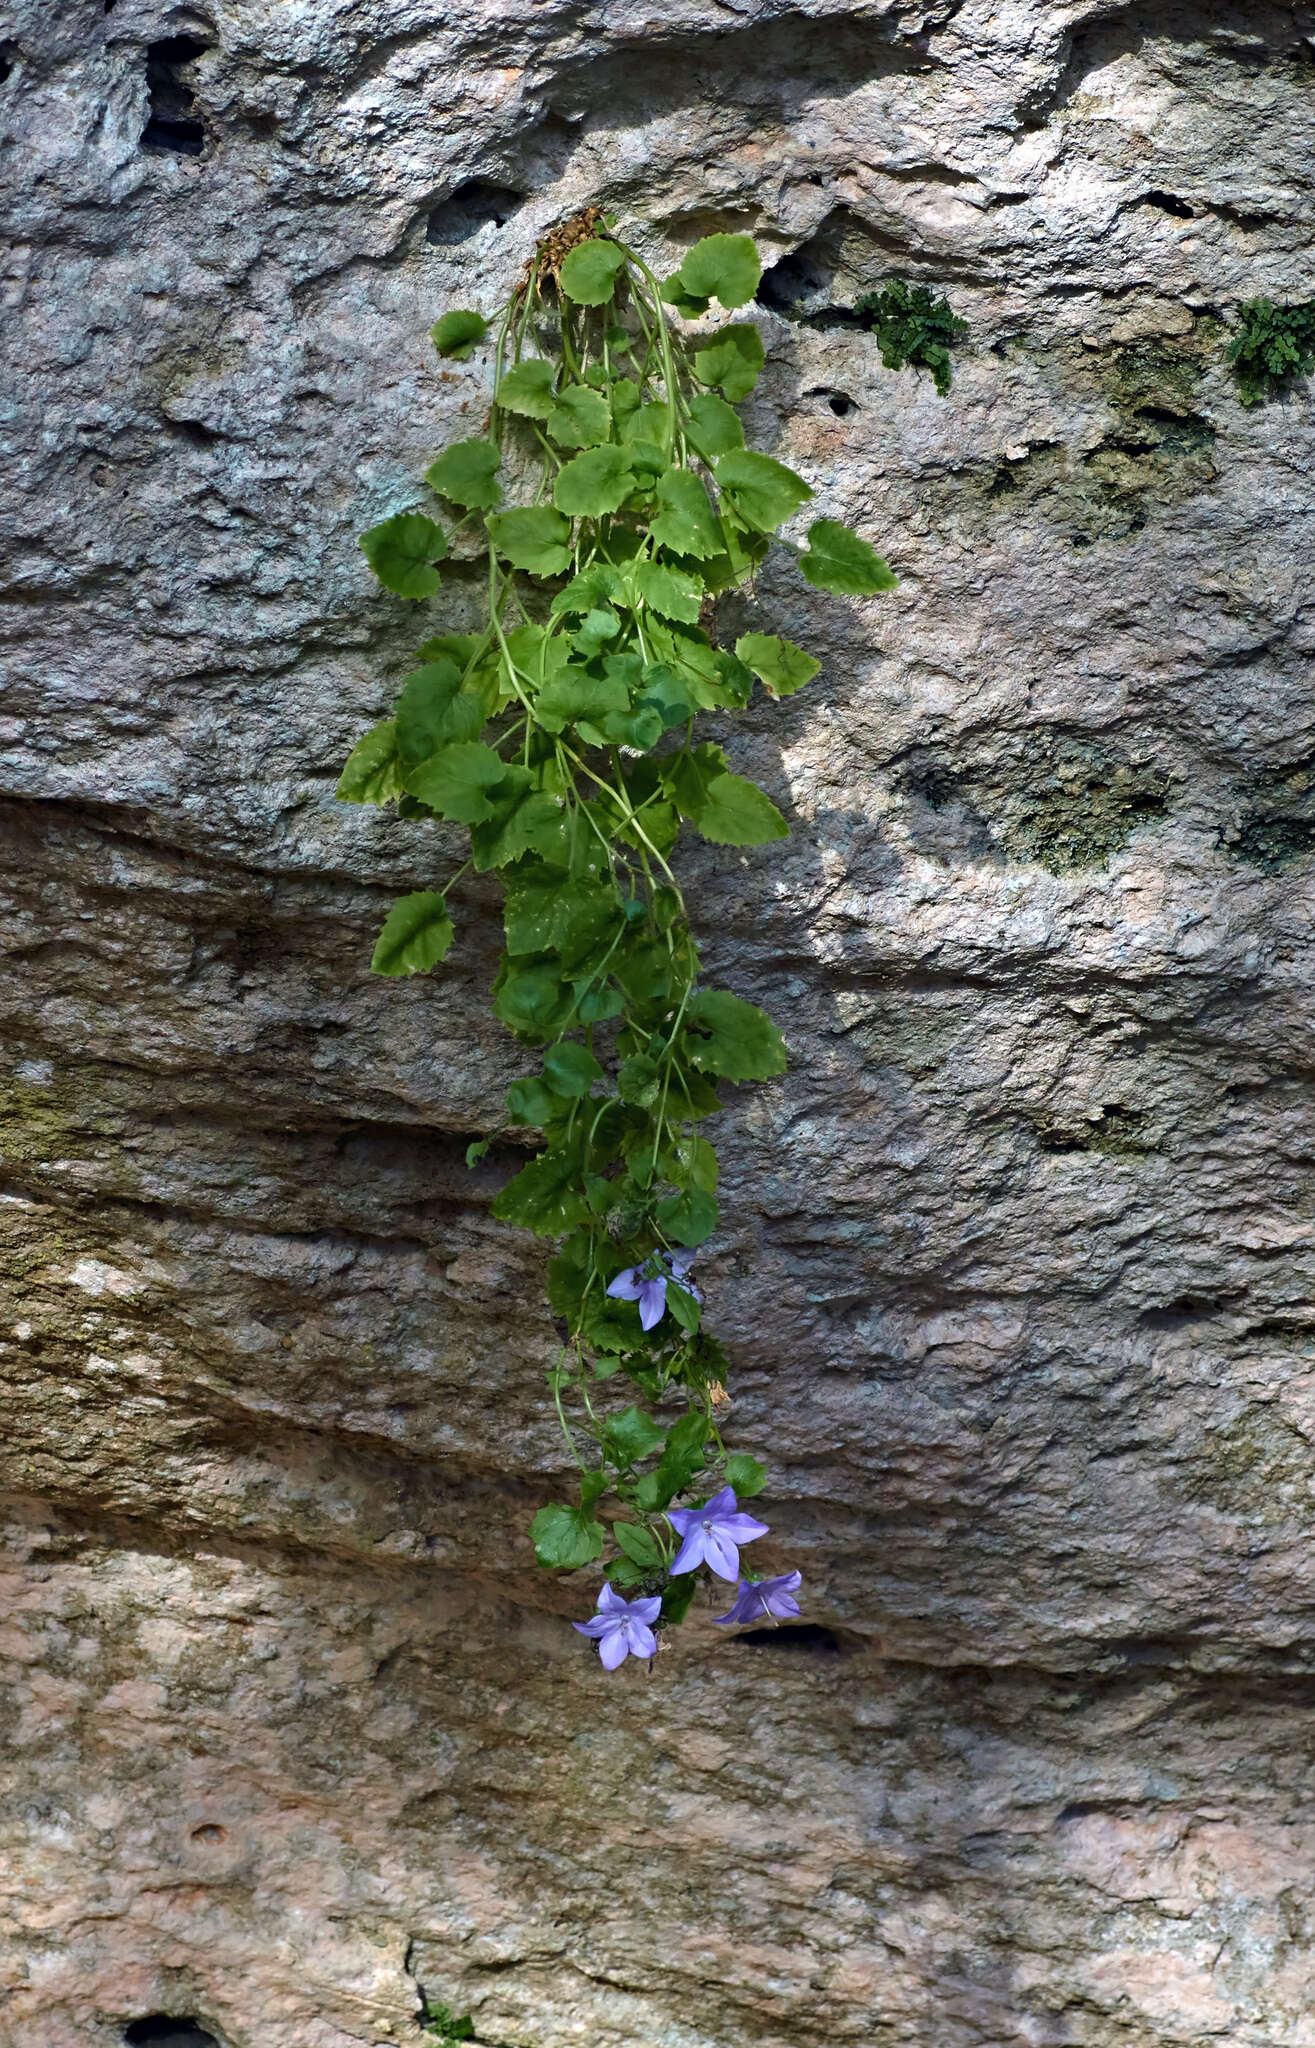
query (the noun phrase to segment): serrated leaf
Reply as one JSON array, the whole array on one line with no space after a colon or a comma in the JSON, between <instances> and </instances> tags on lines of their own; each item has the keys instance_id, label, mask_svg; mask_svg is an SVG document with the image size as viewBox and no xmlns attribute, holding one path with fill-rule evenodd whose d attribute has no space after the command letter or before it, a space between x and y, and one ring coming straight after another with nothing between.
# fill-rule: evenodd
<instances>
[{"instance_id":1,"label":"serrated leaf","mask_svg":"<svg viewBox=\"0 0 1315 2048\"><path fill-rule=\"evenodd\" d=\"M502 409L540 421L547 419L554 406L555 365L545 359L529 358L516 365L503 376L496 393L496 403Z\"/></svg>"},{"instance_id":2,"label":"serrated leaf","mask_svg":"<svg viewBox=\"0 0 1315 2048\"><path fill-rule=\"evenodd\" d=\"M694 294L687 290L678 271L663 282L660 288L660 295L663 301L673 306L686 319L697 319L707 312L710 304L710 298Z\"/></svg>"},{"instance_id":3,"label":"serrated leaf","mask_svg":"<svg viewBox=\"0 0 1315 2048\"><path fill-rule=\"evenodd\" d=\"M756 784L727 772L713 779L708 786L704 800L694 819L697 829L703 837L716 844L742 846L762 845L788 836L789 827L779 810Z\"/></svg>"},{"instance_id":4,"label":"serrated leaf","mask_svg":"<svg viewBox=\"0 0 1315 2048\"><path fill-rule=\"evenodd\" d=\"M813 495L811 488L787 466L757 451L740 450L730 452L718 462L715 472L718 484L741 519L749 526L765 533L773 532Z\"/></svg>"},{"instance_id":5,"label":"serrated leaf","mask_svg":"<svg viewBox=\"0 0 1315 2048\"><path fill-rule=\"evenodd\" d=\"M426 471L426 480L436 492L463 509L488 509L496 505L501 494L496 478L501 458L499 449L487 439L473 439L457 443L447 449Z\"/></svg>"},{"instance_id":6,"label":"serrated leaf","mask_svg":"<svg viewBox=\"0 0 1315 2048\"><path fill-rule=\"evenodd\" d=\"M649 526L654 539L669 551L700 559L719 553L722 544L718 526L703 485L697 476L686 470L672 467L659 479L655 494L658 508Z\"/></svg>"},{"instance_id":7,"label":"serrated leaf","mask_svg":"<svg viewBox=\"0 0 1315 2048\"><path fill-rule=\"evenodd\" d=\"M794 694L819 672L821 665L816 658L786 639L759 633L741 635L735 645L736 658L750 668L774 697L783 698Z\"/></svg>"},{"instance_id":8,"label":"serrated leaf","mask_svg":"<svg viewBox=\"0 0 1315 2048\"><path fill-rule=\"evenodd\" d=\"M703 238L686 253L678 273L684 292L706 301L714 297L729 311L752 301L761 280L762 268L755 245L749 236L718 233Z\"/></svg>"},{"instance_id":9,"label":"serrated leaf","mask_svg":"<svg viewBox=\"0 0 1315 2048\"><path fill-rule=\"evenodd\" d=\"M693 1601L697 1587L697 1575L692 1572L669 1578L662 1594L662 1618L671 1624L676 1626L684 1620ZM669 1492L665 1499L672 1498Z\"/></svg>"},{"instance_id":10,"label":"serrated leaf","mask_svg":"<svg viewBox=\"0 0 1315 2048\"><path fill-rule=\"evenodd\" d=\"M493 749L479 740L449 745L408 771L405 785L408 791L446 819L473 826L494 816L496 807L489 794L502 782L508 770Z\"/></svg>"},{"instance_id":11,"label":"serrated leaf","mask_svg":"<svg viewBox=\"0 0 1315 2048\"><path fill-rule=\"evenodd\" d=\"M567 853L567 818L563 804L550 793L526 785L508 784L514 771L508 771L508 781L489 795L496 811L489 821L472 826L471 837L473 863L478 872L504 867L530 850L550 858Z\"/></svg>"},{"instance_id":12,"label":"serrated leaf","mask_svg":"<svg viewBox=\"0 0 1315 2048\"><path fill-rule=\"evenodd\" d=\"M612 423L611 409L607 400L602 394L583 385L572 385L563 390L546 422L549 434L561 445L581 449L609 441Z\"/></svg>"},{"instance_id":13,"label":"serrated leaf","mask_svg":"<svg viewBox=\"0 0 1315 2048\"><path fill-rule=\"evenodd\" d=\"M495 985L494 1009L499 1018L512 1030L533 1043L543 1043L552 1039L568 1021L574 1007L574 991L562 982L556 967L541 963L509 962ZM582 1215L585 1206L581 1197Z\"/></svg>"},{"instance_id":14,"label":"serrated leaf","mask_svg":"<svg viewBox=\"0 0 1315 2048\"><path fill-rule=\"evenodd\" d=\"M728 1458L726 1466L726 1478L739 1500L751 1498L761 1493L767 1482L767 1470L757 1459L747 1453L735 1453Z\"/></svg>"},{"instance_id":15,"label":"serrated leaf","mask_svg":"<svg viewBox=\"0 0 1315 2048\"><path fill-rule=\"evenodd\" d=\"M550 1149L539 1155L514 1176L493 1200L492 1216L547 1237L557 1237L589 1220L588 1204L579 1185L578 1168L574 1158Z\"/></svg>"},{"instance_id":16,"label":"serrated leaf","mask_svg":"<svg viewBox=\"0 0 1315 2048\"><path fill-rule=\"evenodd\" d=\"M391 719L378 723L357 742L344 766L335 791L337 798L346 802L380 804L395 800L403 794L402 765L398 749L395 721Z\"/></svg>"},{"instance_id":17,"label":"serrated leaf","mask_svg":"<svg viewBox=\"0 0 1315 2048\"><path fill-rule=\"evenodd\" d=\"M559 732L566 723L581 720L600 722L611 713L627 711L630 703L629 692L621 680L613 676L595 676L580 668L570 667L559 672L541 689L536 702L536 714L548 732Z\"/></svg>"},{"instance_id":18,"label":"serrated leaf","mask_svg":"<svg viewBox=\"0 0 1315 2048\"><path fill-rule=\"evenodd\" d=\"M397 746L407 770L429 757L445 744L476 739L485 721L486 709L483 699L462 690L462 675L454 662L445 659L427 664L406 677L396 714Z\"/></svg>"},{"instance_id":19,"label":"serrated leaf","mask_svg":"<svg viewBox=\"0 0 1315 2048\"><path fill-rule=\"evenodd\" d=\"M447 542L441 529L425 514L403 511L373 527L360 537L359 545L376 576L385 587L402 597L415 601L433 595L440 586L440 577L432 564L447 555Z\"/></svg>"},{"instance_id":20,"label":"serrated leaf","mask_svg":"<svg viewBox=\"0 0 1315 2048\"><path fill-rule=\"evenodd\" d=\"M614 294L617 274L626 261L625 252L617 243L595 239L578 245L565 256L559 273L561 290L565 296L579 304L597 306L606 303Z\"/></svg>"},{"instance_id":21,"label":"serrated leaf","mask_svg":"<svg viewBox=\"0 0 1315 2048\"><path fill-rule=\"evenodd\" d=\"M689 722L699 707L684 679L665 664L655 664L644 670L643 693L639 706L650 706L658 711L664 730Z\"/></svg>"},{"instance_id":22,"label":"serrated leaf","mask_svg":"<svg viewBox=\"0 0 1315 2048\"><path fill-rule=\"evenodd\" d=\"M718 1220L718 1205L714 1196L700 1188L692 1188L660 1202L655 1212L655 1220L668 1239L691 1248L702 1244L715 1228Z\"/></svg>"},{"instance_id":23,"label":"serrated leaf","mask_svg":"<svg viewBox=\"0 0 1315 2048\"><path fill-rule=\"evenodd\" d=\"M583 1509L554 1504L541 1509L535 1516L531 1526L531 1534L539 1564L556 1569L577 1569L594 1561L602 1555L606 1532L603 1524L595 1520Z\"/></svg>"},{"instance_id":24,"label":"serrated leaf","mask_svg":"<svg viewBox=\"0 0 1315 2048\"><path fill-rule=\"evenodd\" d=\"M514 565L535 576L550 577L564 574L570 564L569 527L559 513L546 505L515 509L490 516L487 525L491 541L497 552Z\"/></svg>"},{"instance_id":25,"label":"serrated leaf","mask_svg":"<svg viewBox=\"0 0 1315 2048\"><path fill-rule=\"evenodd\" d=\"M710 393L697 394L690 403L686 434L688 440L705 462L711 467L720 456L745 445L742 423L733 408L723 400Z\"/></svg>"},{"instance_id":26,"label":"serrated leaf","mask_svg":"<svg viewBox=\"0 0 1315 2048\"><path fill-rule=\"evenodd\" d=\"M513 1124L541 1129L567 1109L568 1104L552 1092L539 1076L520 1077L509 1086L506 1097L509 1115Z\"/></svg>"},{"instance_id":27,"label":"serrated leaf","mask_svg":"<svg viewBox=\"0 0 1315 2048\"><path fill-rule=\"evenodd\" d=\"M544 1074L549 1085L557 1094L574 1099L586 1097L595 1083L603 1078L603 1068L594 1055L584 1046L569 1040L563 1040L549 1048L544 1057Z\"/></svg>"},{"instance_id":28,"label":"serrated leaf","mask_svg":"<svg viewBox=\"0 0 1315 2048\"><path fill-rule=\"evenodd\" d=\"M648 1456L663 1442L663 1431L637 1406L633 1405L619 1415L609 1418L604 1427L604 1443L616 1462L623 1465L631 1465Z\"/></svg>"},{"instance_id":29,"label":"serrated leaf","mask_svg":"<svg viewBox=\"0 0 1315 2048\"><path fill-rule=\"evenodd\" d=\"M446 904L443 895L427 890L412 893L400 898L388 915L375 946L371 964L372 972L391 976L426 972L445 957L454 935L454 927L446 912Z\"/></svg>"},{"instance_id":30,"label":"serrated leaf","mask_svg":"<svg viewBox=\"0 0 1315 2048\"><path fill-rule=\"evenodd\" d=\"M613 443L589 449L567 462L556 478L553 496L558 512L571 517L598 518L615 511L636 487L636 480L628 464L627 452Z\"/></svg>"},{"instance_id":31,"label":"serrated leaf","mask_svg":"<svg viewBox=\"0 0 1315 2048\"><path fill-rule=\"evenodd\" d=\"M661 1548L652 1533L640 1524L618 1521L612 1523L612 1535L622 1551L640 1570L642 1575L652 1571L663 1562Z\"/></svg>"},{"instance_id":32,"label":"serrated leaf","mask_svg":"<svg viewBox=\"0 0 1315 2048\"><path fill-rule=\"evenodd\" d=\"M684 749L663 761L662 778L664 787L683 816L696 820L706 802L708 789L712 782L727 773L727 760L724 752L716 743L704 742L697 747Z\"/></svg>"},{"instance_id":33,"label":"serrated leaf","mask_svg":"<svg viewBox=\"0 0 1315 2048\"><path fill-rule=\"evenodd\" d=\"M628 578L633 594L645 605L663 617L690 624L698 621L704 593L701 581L691 574L667 564L648 560L637 560L628 566Z\"/></svg>"},{"instance_id":34,"label":"serrated leaf","mask_svg":"<svg viewBox=\"0 0 1315 2048\"><path fill-rule=\"evenodd\" d=\"M509 878L504 905L504 922L509 953L518 957L552 950L570 959L611 935L622 912L617 891L609 882L576 880L563 882L558 876L547 875L534 879Z\"/></svg>"},{"instance_id":35,"label":"serrated leaf","mask_svg":"<svg viewBox=\"0 0 1315 2048\"><path fill-rule=\"evenodd\" d=\"M467 359L476 344L483 339L487 331L487 323L479 313L470 309L456 309L444 314L430 329L431 338L440 357L457 360Z\"/></svg>"},{"instance_id":36,"label":"serrated leaf","mask_svg":"<svg viewBox=\"0 0 1315 2048\"><path fill-rule=\"evenodd\" d=\"M765 354L761 336L756 326L745 322L720 330L694 357L694 372L701 383L719 388L729 400L742 400L753 388L764 365Z\"/></svg>"},{"instance_id":37,"label":"serrated leaf","mask_svg":"<svg viewBox=\"0 0 1315 2048\"><path fill-rule=\"evenodd\" d=\"M762 1010L729 992L716 989L700 989L690 1001L686 1014L688 1055L694 1065L704 1071L732 1081L764 1080L785 1071L788 1060L782 1035Z\"/></svg>"},{"instance_id":38,"label":"serrated leaf","mask_svg":"<svg viewBox=\"0 0 1315 2048\"><path fill-rule=\"evenodd\" d=\"M609 605L624 598L625 585L621 571L610 564L596 562L580 573L553 599L551 610L553 614L582 616L596 608Z\"/></svg>"},{"instance_id":39,"label":"serrated leaf","mask_svg":"<svg viewBox=\"0 0 1315 2048\"><path fill-rule=\"evenodd\" d=\"M661 1091L662 1071L657 1062L647 1054L633 1054L622 1061L617 1074L618 1093L622 1101L640 1107L651 1107L656 1103Z\"/></svg>"},{"instance_id":40,"label":"serrated leaf","mask_svg":"<svg viewBox=\"0 0 1315 2048\"><path fill-rule=\"evenodd\" d=\"M808 551L801 557L799 565L804 576L814 586L835 594L858 596L869 595L896 588L897 578L868 543L841 522L827 519L813 521L808 533Z\"/></svg>"}]
</instances>

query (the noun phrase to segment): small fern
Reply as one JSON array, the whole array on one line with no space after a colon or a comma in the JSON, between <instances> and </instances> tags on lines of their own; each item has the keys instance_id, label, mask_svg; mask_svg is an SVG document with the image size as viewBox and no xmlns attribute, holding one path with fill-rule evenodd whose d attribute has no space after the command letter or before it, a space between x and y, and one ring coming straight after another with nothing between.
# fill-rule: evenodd
<instances>
[{"instance_id":1,"label":"small fern","mask_svg":"<svg viewBox=\"0 0 1315 2048\"><path fill-rule=\"evenodd\" d=\"M929 369L938 393L946 396L951 386L951 346L969 330L966 322L954 315L945 297L936 297L927 286L894 278L878 292L869 293L857 300L854 309L863 327L877 338L886 368L898 369L908 365Z\"/></svg>"},{"instance_id":2,"label":"small fern","mask_svg":"<svg viewBox=\"0 0 1315 2048\"><path fill-rule=\"evenodd\" d=\"M1227 349L1237 380L1241 403L1250 407L1278 394L1290 378L1307 375L1315 366L1315 301L1279 306L1260 296L1241 305L1239 331Z\"/></svg>"}]
</instances>

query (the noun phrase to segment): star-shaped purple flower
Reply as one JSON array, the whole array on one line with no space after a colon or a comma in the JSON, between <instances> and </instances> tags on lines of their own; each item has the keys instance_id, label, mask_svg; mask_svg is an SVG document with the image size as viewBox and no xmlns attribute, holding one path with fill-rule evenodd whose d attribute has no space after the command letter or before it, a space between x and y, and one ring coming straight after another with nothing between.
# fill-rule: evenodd
<instances>
[{"instance_id":1,"label":"star-shaped purple flower","mask_svg":"<svg viewBox=\"0 0 1315 2048\"><path fill-rule=\"evenodd\" d=\"M769 1532L768 1527L748 1514L738 1511L735 1493L728 1485L700 1508L690 1510L668 1509L667 1518L684 1541L670 1569L673 1576L690 1572L705 1561L719 1577L734 1581L739 1577L739 1546Z\"/></svg>"},{"instance_id":2,"label":"star-shaped purple flower","mask_svg":"<svg viewBox=\"0 0 1315 2048\"><path fill-rule=\"evenodd\" d=\"M647 1331L655 1327L665 1314L668 1279L673 1278L700 1303L703 1298L688 1276L695 1254L692 1249L683 1248L671 1253L658 1253L616 1275L606 1290L609 1297L638 1302L642 1329Z\"/></svg>"},{"instance_id":3,"label":"star-shaped purple flower","mask_svg":"<svg viewBox=\"0 0 1315 2048\"><path fill-rule=\"evenodd\" d=\"M724 1615L713 1619L720 1625L752 1623L763 1618L782 1620L798 1617L801 1609L793 1596L801 1586L801 1572L796 1570L790 1573L754 1581L740 1580L732 1609Z\"/></svg>"},{"instance_id":4,"label":"star-shaped purple flower","mask_svg":"<svg viewBox=\"0 0 1315 2048\"><path fill-rule=\"evenodd\" d=\"M600 1658L604 1669L614 1670L630 1655L648 1659L656 1654L657 1642L651 1626L661 1612L661 1598L656 1596L627 1602L609 1582L599 1592L596 1615L585 1623L572 1623L577 1631L598 1641Z\"/></svg>"},{"instance_id":5,"label":"star-shaped purple flower","mask_svg":"<svg viewBox=\"0 0 1315 2048\"><path fill-rule=\"evenodd\" d=\"M618 1273L606 1289L609 1297L638 1302L641 1325L645 1331L652 1329L662 1318L666 1305L667 1275L654 1267L654 1261L647 1261Z\"/></svg>"}]
</instances>

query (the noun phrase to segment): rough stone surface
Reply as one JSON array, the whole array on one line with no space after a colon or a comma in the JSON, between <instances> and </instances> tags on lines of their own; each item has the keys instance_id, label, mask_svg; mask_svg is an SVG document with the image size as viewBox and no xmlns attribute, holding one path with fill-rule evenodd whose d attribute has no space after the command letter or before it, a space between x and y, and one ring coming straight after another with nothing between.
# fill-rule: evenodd
<instances>
[{"instance_id":1,"label":"rough stone surface","mask_svg":"<svg viewBox=\"0 0 1315 2048\"><path fill-rule=\"evenodd\" d=\"M147 2015L191 2016L225 2048L357 2048L415 2040L419 1985L513 2048L1126 2048L1314 2045L1315 1133L1310 1084L1315 742L1308 542L1315 441L1305 389L1244 412L1222 354L1241 299L1312 295L1314 14L1254 0L197 0L11 0L0 41L7 219L4 789L3 1468L14 1528L4 1583L0 2027L4 2048L114 2048ZM788 1027L793 1069L726 1117L727 1197L711 1301L736 1356L738 1440L776 1447L772 1559L805 1567L808 1629L728 1644L701 1617L655 1665L607 1679L563 1622L583 1596L526 1568L525 1526L561 1468L541 1399L540 1249L487 1215L512 1148L469 1177L461 1161L518 1061L487 1015L494 901L472 892L449 971L415 985L372 983L364 967L382 908L439 862L415 831L334 804L336 767L408 666L416 612L373 589L354 535L420 497L423 466L485 403L483 366L439 367L425 332L444 304L497 299L546 225L596 199L664 261L709 228L749 229L773 255L754 426L890 556L901 588L871 605L835 605L774 570L726 621L786 630L825 657L815 687L738 725L729 743L795 820L784 850L689 856L711 959ZM889 274L932 282L972 324L946 401L843 317ZM458 573L430 617L460 622L469 594Z\"/></svg>"}]
</instances>

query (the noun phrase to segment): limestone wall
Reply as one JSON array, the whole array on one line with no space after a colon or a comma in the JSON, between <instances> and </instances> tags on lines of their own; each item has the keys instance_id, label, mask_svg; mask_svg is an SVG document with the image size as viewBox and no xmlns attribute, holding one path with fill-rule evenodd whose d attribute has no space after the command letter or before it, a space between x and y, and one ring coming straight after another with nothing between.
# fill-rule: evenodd
<instances>
[{"instance_id":1,"label":"limestone wall","mask_svg":"<svg viewBox=\"0 0 1315 2048\"><path fill-rule=\"evenodd\" d=\"M1311 419L1306 389L1244 411L1223 353L1241 299L1313 295L1315 11L1255 0L262 0L11 0L0 30L7 219L3 725L3 1475L13 1526L0 1610L0 2040L6 2048L114 2048L148 2014L192 2015L225 2048L417 2045L418 1985L510 2048L1110 2048L1311 2048L1315 1646L1312 1010ZM541 1247L488 1217L514 1147L464 1169L520 1057L487 1013L497 902L472 888L448 969L413 984L369 979L368 947L392 894L431 878L434 841L332 798L339 763L411 663L417 612L374 587L354 536L422 496L421 471L448 437L479 429L486 367L438 365L425 333L445 305L498 299L547 225L593 199L664 263L710 229L753 232L773 263L758 313L770 358L752 422L897 569L894 596L840 605L769 569L723 622L789 632L825 658L808 692L738 723L728 744L793 819L784 849L687 852L708 958L787 1028L791 1074L734 1106L709 1302L736 1358L738 1442L783 1447L768 1502L780 1568L805 1569L807 1630L729 1643L703 1614L655 1664L607 1677L565 1622L591 1595L534 1571L524 1531L562 1468L542 1399ZM932 283L972 325L949 398L882 361L845 309L892 274ZM475 587L456 573L429 619L463 623Z\"/></svg>"}]
</instances>

